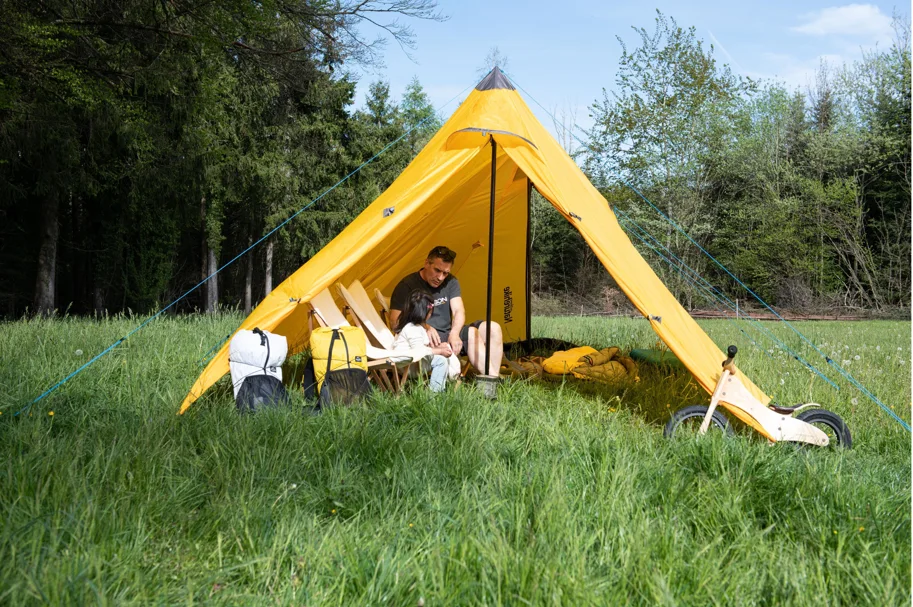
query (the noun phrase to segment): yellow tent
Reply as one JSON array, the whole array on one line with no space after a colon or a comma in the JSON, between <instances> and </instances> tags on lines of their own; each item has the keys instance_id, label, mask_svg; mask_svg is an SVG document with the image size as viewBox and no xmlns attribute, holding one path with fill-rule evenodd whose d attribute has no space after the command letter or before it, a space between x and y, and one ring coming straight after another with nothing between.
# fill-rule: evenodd
<instances>
[{"instance_id":1,"label":"yellow tent","mask_svg":"<svg viewBox=\"0 0 913 607\"><path fill-rule=\"evenodd\" d=\"M630 242L607 203L574 162L536 118L501 71L495 68L469 95L443 127L406 168L394 183L323 249L276 288L243 322L238 330L257 327L287 336L290 354L307 347L308 299L334 283L360 280L370 291L376 287L388 295L403 276L420 268L428 251L440 243L458 252L453 273L459 277L468 320L485 318L488 286L489 221L492 174L495 174L492 289L492 320L501 324L506 342L525 340L530 334L529 285L529 201L533 186L576 228L636 308L648 318L655 331L707 391L712 392L721 373L722 352L675 299ZM204 370L180 406L181 414L229 369L227 343ZM742 374L742 380L753 395L766 405L770 399ZM745 416L745 421L768 435L752 418Z\"/></svg>"}]
</instances>

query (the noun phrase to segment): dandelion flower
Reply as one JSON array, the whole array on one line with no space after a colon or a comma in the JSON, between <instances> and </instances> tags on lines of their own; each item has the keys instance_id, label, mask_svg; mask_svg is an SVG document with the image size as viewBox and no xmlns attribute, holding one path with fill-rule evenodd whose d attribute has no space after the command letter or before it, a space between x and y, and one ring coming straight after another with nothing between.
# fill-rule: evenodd
<instances>
[{"instance_id":1,"label":"dandelion flower","mask_svg":"<svg viewBox=\"0 0 913 607\"><path fill-rule=\"evenodd\" d=\"M616 413L616 409L614 408L610 408L609 411L610 412L614 413L615 411Z\"/></svg>"},{"instance_id":2,"label":"dandelion flower","mask_svg":"<svg viewBox=\"0 0 913 607\"><path fill-rule=\"evenodd\" d=\"M855 355L853 359L858 361L861 358L859 354Z\"/></svg>"},{"instance_id":3,"label":"dandelion flower","mask_svg":"<svg viewBox=\"0 0 913 607\"><path fill-rule=\"evenodd\" d=\"M336 509L332 509L331 512L331 514L336 514L337 510L336 512Z\"/></svg>"},{"instance_id":4,"label":"dandelion flower","mask_svg":"<svg viewBox=\"0 0 913 607\"><path fill-rule=\"evenodd\" d=\"M849 345L844 345L844 349L847 350L849 349Z\"/></svg>"},{"instance_id":5,"label":"dandelion flower","mask_svg":"<svg viewBox=\"0 0 913 607\"><path fill-rule=\"evenodd\" d=\"M49 411L48 414L49 416L53 417L54 415L54 411Z\"/></svg>"},{"instance_id":6,"label":"dandelion flower","mask_svg":"<svg viewBox=\"0 0 913 607\"><path fill-rule=\"evenodd\" d=\"M82 356L83 354L83 350L79 349L75 350L75 355L78 356Z\"/></svg>"},{"instance_id":7,"label":"dandelion flower","mask_svg":"<svg viewBox=\"0 0 913 607\"><path fill-rule=\"evenodd\" d=\"M864 527L862 526L859 527L859 532L860 532L864 531Z\"/></svg>"},{"instance_id":8,"label":"dandelion flower","mask_svg":"<svg viewBox=\"0 0 913 607\"><path fill-rule=\"evenodd\" d=\"M881 350L880 345L876 345L876 351L880 351Z\"/></svg>"},{"instance_id":9,"label":"dandelion flower","mask_svg":"<svg viewBox=\"0 0 913 607\"><path fill-rule=\"evenodd\" d=\"M858 398L852 398L851 401L852 404L854 405L858 405Z\"/></svg>"},{"instance_id":10,"label":"dandelion flower","mask_svg":"<svg viewBox=\"0 0 913 607\"><path fill-rule=\"evenodd\" d=\"M780 385L784 385L785 384L785 380L781 378L780 381Z\"/></svg>"},{"instance_id":11,"label":"dandelion flower","mask_svg":"<svg viewBox=\"0 0 913 607\"><path fill-rule=\"evenodd\" d=\"M837 530L833 530L833 534L836 535L837 535L838 531L837 533Z\"/></svg>"},{"instance_id":12,"label":"dandelion flower","mask_svg":"<svg viewBox=\"0 0 913 607\"><path fill-rule=\"evenodd\" d=\"M409 523L409 527L412 528L415 526L411 523Z\"/></svg>"}]
</instances>

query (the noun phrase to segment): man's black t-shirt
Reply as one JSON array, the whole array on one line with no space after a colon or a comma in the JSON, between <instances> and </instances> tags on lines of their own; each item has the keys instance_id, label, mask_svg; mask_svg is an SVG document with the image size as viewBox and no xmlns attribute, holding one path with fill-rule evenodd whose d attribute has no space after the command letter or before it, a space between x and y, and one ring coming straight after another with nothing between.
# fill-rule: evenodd
<instances>
[{"instance_id":1,"label":"man's black t-shirt","mask_svg":"<svg viewBox=\"0 0 913 607\"><path fill-rule=\"evenodd\" d=\"M394 310L403 311L411 293L416 290L424 291L432 296L434 306L431 317L427 321L429 325L437 330L443 342L447 342L452 325L452 315L450 302L453 298L462 296L459 283L455 276L449 275L438 288L430 286L421 276L419 271L404 277L397 285L392 293L390 307Z\"/></svg>"}]
</instances>

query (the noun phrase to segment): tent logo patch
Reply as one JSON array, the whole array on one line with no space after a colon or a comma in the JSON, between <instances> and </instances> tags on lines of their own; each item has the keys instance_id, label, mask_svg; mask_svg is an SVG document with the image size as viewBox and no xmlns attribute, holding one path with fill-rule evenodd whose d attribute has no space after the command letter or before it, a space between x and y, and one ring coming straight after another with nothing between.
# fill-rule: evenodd
<instances>
[{"instance_id":1,"label":"tent logo patch","mask_svg":"<svg viewBox=\"0 0 913 607\"><path fill-rule=\"evenodd\" d=\"M504 313L504 324L509 323L513 320L512 316L513 304L512 293L511 288L508 286L503 289L504 303L503 302Z\"/></svg>"}]
</instances>

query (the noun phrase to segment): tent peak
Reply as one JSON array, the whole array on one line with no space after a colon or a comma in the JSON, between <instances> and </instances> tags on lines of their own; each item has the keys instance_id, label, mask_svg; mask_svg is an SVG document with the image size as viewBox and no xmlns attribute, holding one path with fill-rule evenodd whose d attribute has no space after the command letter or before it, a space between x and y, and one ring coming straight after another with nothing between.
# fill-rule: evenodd
<instances>
[{"instance_id":1,"label":"tent peak","mask_svg":"<svg viewBox=\"0 0 913 607\"><path fill-rule=\"evenodd\" d=\"M477 91L484 91L498 89L516 90L515 88L504 74L496 65L475 88Z\"/></svg>"}]
</instances>

